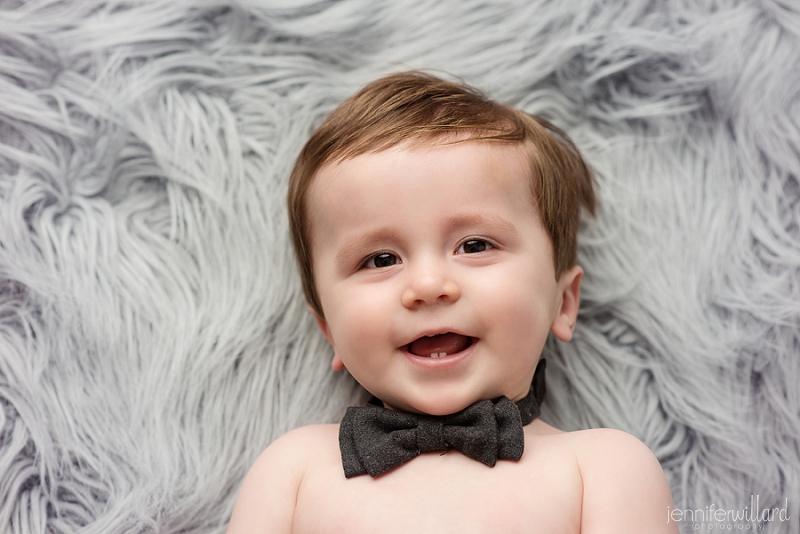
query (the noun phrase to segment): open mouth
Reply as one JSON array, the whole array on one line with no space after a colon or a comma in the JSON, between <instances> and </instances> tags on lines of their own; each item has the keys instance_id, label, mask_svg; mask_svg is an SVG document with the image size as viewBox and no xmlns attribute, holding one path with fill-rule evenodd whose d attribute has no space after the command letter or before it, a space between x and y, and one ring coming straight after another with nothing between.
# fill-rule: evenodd
<instances>
[{"instance_id":1,"label":"open mouth","mask_svg":"<svg viewBox=\"0 0 800 534\"><path fill-rule=\"evenodd\" d=\"M413 341L406 346L408 352L417 356L435 358L439 358L458 353L466 349L474 343L472 337L462 335L450 332L440 334L422 337Z\"/></svg>"}]
</instances>

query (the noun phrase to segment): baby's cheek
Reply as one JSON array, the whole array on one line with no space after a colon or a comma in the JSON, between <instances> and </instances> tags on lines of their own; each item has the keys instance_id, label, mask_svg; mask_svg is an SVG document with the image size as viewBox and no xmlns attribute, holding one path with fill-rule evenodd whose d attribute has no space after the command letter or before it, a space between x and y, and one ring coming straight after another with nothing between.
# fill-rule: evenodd
<instances>
[{"instance_id":1,"label":"baby's cheek","mask_svg":"<svg viewBox=\"0 0 800 534\"><path fill-rule=\"evenodd\" d=\"M529 285L512 286L505 284L495 288L494 293L496 297L487 311L501 328L509 343L519 346L519 350L534 350L543 344L550 326L550 320L545 296Z\"/></svg>"},{"instance_id":2,"label":"baby's cheek","mask_svg":"<svg viewBox=\"0 0 800 534\"><path fill-rule=\"evenodd\" d=\"M341 340L346 344L346 350L360 352L366 350L373 350L375 346L385 342L388 335L388 329L391 325L390 319L384 310L380 300L363 294L365 292L358 292L342 298L346 299L338 310L339 314L337 321L338 329Z\"/></svg>"}]
</instances>

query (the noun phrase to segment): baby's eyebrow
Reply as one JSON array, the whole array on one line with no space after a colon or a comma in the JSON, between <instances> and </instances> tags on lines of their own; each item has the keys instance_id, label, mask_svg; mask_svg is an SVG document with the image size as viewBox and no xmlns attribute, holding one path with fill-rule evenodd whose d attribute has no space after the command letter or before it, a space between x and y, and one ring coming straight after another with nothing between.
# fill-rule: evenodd
<instances>
[{"instance_id":1,"label":"baby's eyebrow","mask_svg":"<svg viewBox=\"0 0 800 534\"><path fill-rule=\"evenodd\" d=\"M476 226L481 227L489 227L499 231L514 231L516 228L510 221L496 214L486 213L469 213L453 217L448 220L445 228L447 233L463 228Z\"/></svg>"},{"instance_id":2,"label":"baby's eyebrow","mask_svg":"<svg viewBox=\"0 0 800 534\"><path fill-rule=\"evenodd\" d=\"M370 249L388 241L397 241L399 237L394 230L387 228L381 228L359 236L348 238L339 249L336 255L336 263L345 263L355 254L363 249Z\"/></svg>"}]
</instances>

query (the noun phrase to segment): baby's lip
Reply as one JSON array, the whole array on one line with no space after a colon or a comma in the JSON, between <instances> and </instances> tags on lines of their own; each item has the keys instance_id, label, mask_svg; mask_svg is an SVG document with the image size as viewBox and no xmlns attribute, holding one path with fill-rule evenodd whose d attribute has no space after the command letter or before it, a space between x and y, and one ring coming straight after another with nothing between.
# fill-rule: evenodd
<instances>
[{"instance_id":1,"label":"baby's lip","mask_svg":"<svg viewBox=\"0 0 800 534\"><path fill-rule=\"evenodd\" d=\"M407 349L408 345L417 340L447 333L451 333L461 335L467 337L474 337L458 328L445 326L440 328L431 328L415 334L411 337L406 338L407 340L399 347L402 349Z\"/></svg>"},{"instance_id":2,"label":"baby's lip","mask_svg":"<svg viewBox=\"0 0 800 534\"><path fill-rule=\"evenodd\" d=\"M460 333L449 331L439 333L423 335L417 338L404 347L410 354L422 357L439 358L459 353L465 350L474 343L474 338Z\"/></svg>"}]
</instances>

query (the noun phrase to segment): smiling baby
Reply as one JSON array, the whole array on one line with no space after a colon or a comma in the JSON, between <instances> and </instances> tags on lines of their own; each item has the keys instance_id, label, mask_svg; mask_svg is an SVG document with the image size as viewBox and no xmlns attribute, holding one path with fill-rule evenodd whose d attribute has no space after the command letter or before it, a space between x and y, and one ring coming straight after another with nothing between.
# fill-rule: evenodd
<instances>
[{"instance_id":1,"label":"smiling baby","mask_svg":"<svg viewBox=\"0 0 800 534\"><path fill-rule=\"evenodd\" d=\"M577 235L581 211L593 214L596 204L590 171L566 134L544 120L494 102L472 88L414 71L381 77L341 104L312 135L298 158L289 186L289 210L293 241L310 310L333 349L332 369L346 370L375 398L366 406L349 408L341 425L316 425L296 429L273 442L253 465L240 490L228 533L299 533L677 533L664 514L673 501L664 474L652 453L636 438L611 428L563 432L537 419L545 389L542 350L549 334L569 342L577 321L582 270L576 263Z\"/></svg>"}]
</instances>

